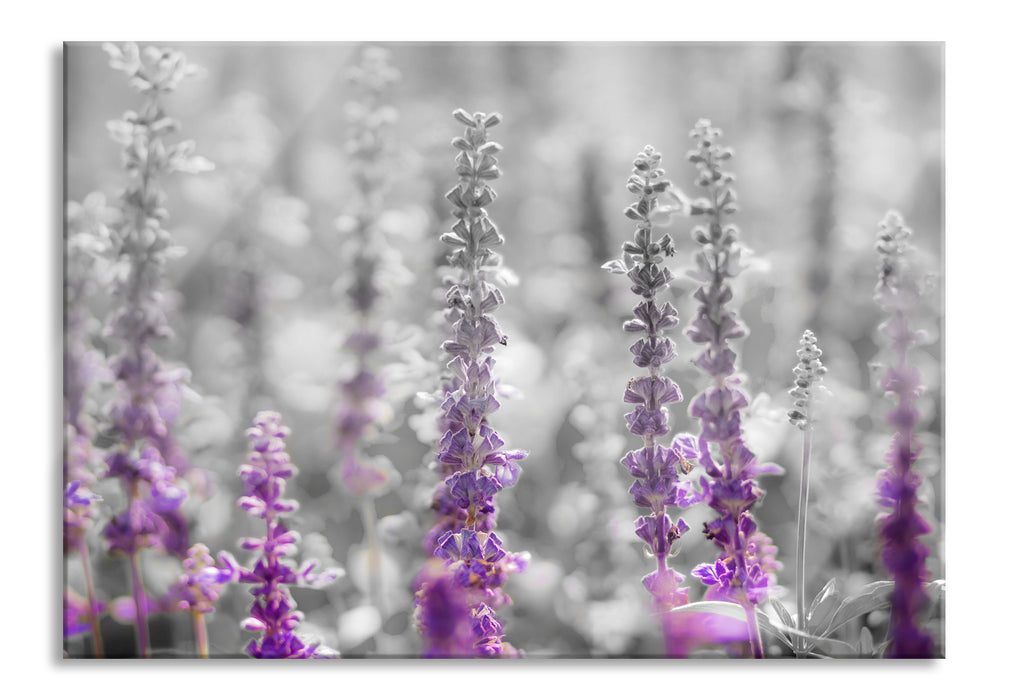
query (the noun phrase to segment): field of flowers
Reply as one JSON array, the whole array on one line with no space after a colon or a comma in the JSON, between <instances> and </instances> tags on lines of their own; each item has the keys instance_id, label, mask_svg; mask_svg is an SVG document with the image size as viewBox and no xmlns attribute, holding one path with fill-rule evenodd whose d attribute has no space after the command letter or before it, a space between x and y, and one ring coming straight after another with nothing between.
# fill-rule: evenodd
<instances>
[{"instance_id":1,"label":"field of flowers","mask_svg":"<svg viewBox=\"0 0 1009 700\"><path fill-rule=\"evenodd\" d=\"M641 657L702 658L945 658L943 271L943 58L940 44L601 44L577 43L205 44L71 44L65 45L65 225L63 280L63 656L69 658Z\"/></svg>"}]
</instances>

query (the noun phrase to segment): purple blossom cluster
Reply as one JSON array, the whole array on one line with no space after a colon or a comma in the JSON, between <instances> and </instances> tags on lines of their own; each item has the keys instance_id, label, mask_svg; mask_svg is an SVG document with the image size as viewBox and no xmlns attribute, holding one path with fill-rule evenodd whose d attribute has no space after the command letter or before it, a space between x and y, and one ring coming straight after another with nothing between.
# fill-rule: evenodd
<instances>
[{"instance_id":1,"label":"purple blossom cluster","mask_svg":"<svg viewBox=\"0 0 1009 700\"><path fill-rule=\"evenodd\" d=\"M473 655L478 640L479 628L474 623L472 608L480 603L473 600L480 594L470 587L468 581L461 581L448 570L447 562L440 559L430 559L417 577L416 582L418 595L415 624L424 645L424 655L429 658L465 658Z\"/></svg>"},{"instance_id":2,"label":"purple blossom cluster","mask_svg":"<svg viewBox=\"0 0 1009 700\"><path fill-rule=\"evenodd\" d=\"M91 433L90 422L84 421L76 425L72 422L67 422L65 429L63 472L65 493L63 519L63 550L65 555L77 552L87 559L87 536L95 522L96 515L93 503L97 498L92 491L96 479L93 469L100 456L98 450L94 447Z\"/></svg>"},{"instance_id":3,"label":"purple blossom cluster","mask_svg":"<svg viewBox=\"0 0 1009 700\"><path fill-rule=\"evenodd\" d=\"M201 542L191 546L183 563L183 573L171 589L167 597L175 602L179 609L201 614L206 614L212 612L224 584L208 579L202 573L213 566L214 561L207 546Z\"/></svg>"},{"instance_id":4,"label":"purple blossom cluster","mask_svg":"<svg viewBox=\"0 0 1009 700\"><path fill-rule=\"evenodd\" d=\"M288 527L280 519L294 512L299 505L296 500L283 497L286 484L297 472L286 451L286 439L290 432L277 412L263 411L256 416L253 426L247 432L251 449L246 462L238 470L245 494L236 502L250 516L265 521L266 529L264 536L244 538L238 544L243 550L258 553L250 566L241 566L227 550L219 554L220 565L216 567L204 566L196 581L206 584L241 583L252 584L251 593L255 596L250 615L240 623L244 630L262 634L248 643L246 651L252 658L331 658L337 655L335 651L316 643L308 643L298 636L297 628L303 617L289 590L289 586L322 587L329 585L343 575L342 569L317 570L319 563L309 559L298 568L293 561L301 535Z\"/></svg>"},{"instance_id":5,"label":"purple blossom cluster","mask_svg":"<svg viewBox=\"0 0 1009 700\"><path fill-rule=\"evenodd\" d=\"M215 580L212 572L214 561L207 546L201 542L189 547L187 558L183 562L183 572L165 596L166 605L171 609L190 612L193 622L197 653L200 658L209 658L209 647L204 616L213 612L215 604L224 586L223 582Z\"/></svg>"},{"instance_id":6,"label":"purple blossom cluster","mask_svg":"<svg viewBox=\"0 0 1009 700\"><path fill-rule=\"evenodd\" d=\"M504 640L503 625L496 615L496 609L511 602L501 588L508 576L524 570L529 555L507 553L495 533L497 492L516 483L521 468L516 463L527 455L524 451L506 450L502 437L487 423L487 417L501 406L495 396L494 361L490 356L496 346L507 341L492 314L505 300L492 279L502 257L493 250L505 241L485 209L498 196L488 183L500 175L496 155L502 147L488 138L487 130L500 122L499 114L469 113L460 109L453 116L465 126L464 134L451 142L458 150L456 171L461 179L445 196L453 206L454 226L440 239L451 247L447 262L457 270L446 292L446 316L451 324L451 337L443 345L450 378L443 387L440 426L444 431L437 450L437 464L442 480L436 488L432 505L437 521L425 540L429 553L446 563L447 573L456 584L470 591L470 616L475 643L458 656L501 657L519 654ZM428 653L442 653L444 642L426 638L433 613L427 603L432 589L443 590L429 579L418 579L417 620Z\"/></svg>"},{"instance_id":7,"label":"purple blossom cluster","mask_svg":"<svg viewBox=\"0 0 1009 700\"><path fill-rule=\"evenodd\" d=\"M885 418L895 433L884 461L889 466L879 474L878 487L879 502L884 509L878 522L882 561L894 580L894 589L890 599L890 644L887 649L887 656L898 658L928 658L934 656L934 640L920 624L921 615L929 601L924 585L928 579L926 563L930 548L919 539L931 532L931 527L917 509L919 503L918 490L923 477L914 469L922 447L913 432L921 416L914 403L924 391L921 371L908 362L909 351L923 339L923 334L911 328L911 316L917 304L919 291L909 269L907 258L911 230L906 227L900 213L890 211L879 225L876 248L880 256L876 300L888 316L880 326L881 333L890 344L893 361L886 369L881 381L882 390L895 401L895 405Z\"/></svg>"},{"instance_id":8,"label":"purple blossom cluster","mask_svg":"<svg viewBox=\"0 0 1009 700\"><path fill-rule=\"evenodd\" d=\"M75 552L79 554L84 571L87 598L83 598L69 587L64 588L64 610L63 637L69 637L86 632L92 633L95 657L102 657L104 653L99 617L107 606L96 597L86 537L92 526L94 517L93 504L98 498L76 479L65 484L63 500L63 529L64 557ZM76 440L66 449L71 450L82 448L82 440ZM80 468L80 474L93 480L90 472Z\"/></svg>"},{"instance_id":9,"label":"purple blossom cluster","mask_svg":"<svg viewBox=\"0 0 1009 700\"><path fill-rule=\"evenodd\" d=\"M90 632L94 633L99 615L103 614L107 610L106 602L86 598L75 592L72 588L66 587L63 592L63 636L66 638ZM103 654L100 646L101 634L94 637L97 643L95 657L100 658Z\"/></svg>"},{"instance_id":10,"label":"purple blossom cluster","mask_svg":"<svg viewBox=\"0 0 1009 700\"><path fill-rule=\"evenodd\" d=\"M708 195L691 203L691 214L706 219L692 234L701 248L694 257L698 268L692 275L702 283L693 296L700 302L697 315L685 333L692 341L707 346L692 362L710 377L710 385L690 402L689 413L700 421L701 430L697 438L699 462L706 474L699 479L699 497L719 515L704 525L704 534L722 549L716 562L697 566L691 573L709 587L708 597L741 603L750 619L751 647L756 657L763 653L754 615L755 607L766 600L780 565L775 559L776 549L768 537L760 531L749 510L764 496L756 481L759 475L781 473L778 465L760 463L756 455L747 448L742 431L742 410L749 404L735 367L737 357L728 342L744 338L748 331L728 304L733 295L729 281L740 273L742 251L736 226L724 223L724 218L738 209L732 174L724 168L733 152L717 142L722 133L706 120L700 120L690 134L698 145L687 155L698 171L697 183Z\"/></svg>"},{"instance_id":11,"label":"purple blossom cluster","mask_svg":"<svg viewBox=\"0 0 1009 700\"><path fill-rule=\"evenodd\" d=\"M690 471L688 459L697 457L696 441L688 435L677 436L669 449L655 443L670 431L666 404L683 400L680 389L674 381L660 373L663 366L675 357L675 345L664 333L679 323L676 311L670 302L659 304L655 296L669 286L672 276L664 261L676 253L669 233L654 241L653 217L658 207L658 200L671 186L661 165L661 154L647 145L634 161L627 187L639 199L623 213L637 224L632 240L623 243L623 259L608 262L603 268L629 276L632 292L642 298L634 309L634 318L624 323L623 328L627 333L644 334L630 348L635 366L648 370L648 375L636 377L628 382L623 399L635 408L625 416L628 430L642 439L644 447L628 452L621 461L636 480L629 490L636 505L652 510L649 515L639 517L634 524L636 535L645 542L656 561L656 570L644 577L643 582L653 599L654 608L663 618L667 654L675 655L680 646L667 614L672 608L689 602L689 589L679 586L685 578L667 565L667 560L673 552L673 544L690 528L681 517L675 524L666 509L671 506L685 508L699 501L688 483L679 481L678 470Z\"/></svg>"},{"instance_id":12,"label":"purple blossom cluster","mask_svg":"<svg viewBox=\"0 0 1009 700\"><path fill-rule=\"evenodd\" d=\"M128 557L136 556L141 549L156 548L171 552L188 550L188 526L186 518L179 509L188 494L177 479L175 469L166 465L157 449L149 446L144 448L138 458L120 450L108 456L106 476L120 481L129 496L126 510L113 517L102 531L108 551L122 554Z\"/></svg>"}]
</instances>

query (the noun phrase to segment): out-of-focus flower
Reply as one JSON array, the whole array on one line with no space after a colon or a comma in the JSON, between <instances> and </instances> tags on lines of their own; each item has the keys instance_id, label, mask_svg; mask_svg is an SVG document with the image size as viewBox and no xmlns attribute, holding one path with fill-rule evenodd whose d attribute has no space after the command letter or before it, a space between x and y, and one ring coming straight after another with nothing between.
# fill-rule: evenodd
<instances>
[{"instance_id":1,"label":"out-of-focus flower","mask_svg":"<svg viewBox=\"0 0 1009 700\"><path fill-rule=\"evenodd\" d=\"M390 132L398 117L396 110L383 102L388 88L399 79L398 71L390 64L388 50L370 45L363 50L359 64L351 69L349 78L357 93L346 107L348 136L346 147L358 196L355 208L341 216L337 223L347 235L342 255L350 262L350 281L343 290L355 315L357 327L347 337L343 349L354 358L353 375L340 383L336 408L336 441L340 454L340 467L336 473L346 488L359 497L379 495L382 490L400 478L390 461L369 459L364 451L394 414L387 397L385 372L374 369L389 345L376 321L375 312L388 289L381 289L379 278L390 280L389 270L399 267L399 250L381 223L384 207L384 195L394 171L392 160L396 155ZM391 275L392 280L406 281L403 275Z\"/></svg>"},{"instance_id":2,"label":"out-of-focus flower","mask_svg":"<svg viewBox=\"0 0 1009 700\"><path fill-rule=\"evenodd\" d=\"M466 583L460 583L456 575L449 571L447 562L431 559L418 576L415 585L417 596L414 622L424 644L423 655L430 658L449 657L471 658L478 639L471 612L473 592Z\"/></svg>"},{"instance_id":3,"label":"out-of-focus flower","mask_svg":"<svg viewBox=\"0 0 1009 700\"><path fill-rule=\"evenodd\" d=\"M93 610L102 615L106 610L106 603L97 600L93 605L86 599L68 587L63 590L63 634L64 638L72 637L92 631L93 627Z\"/></svg>"},{"instance_id":4,"label":"out-of-focus flower","mask_svg":"<svg viewBox=\"0 0 1009 700\"><path fill-rule=\"evenodd\" d=\"M185 368L167 368L152 346L155 341L172 335L164 304L163 273L166 263L180 253L163 224L168 217L160 179L174 172L199 172L213 167L207 161L192 154L193 142L167 143L165 138L179 129L176 121L165 114L161 99L195 70L178 51L149 47L141 53L133 43L118 47L107 43L111 66L130 75L131 85L145 97L139 112L128 111L121 120L108 123L112 137L123 145L122 164L130 178L122 198L123 215L112 229L113 253L121 265L115 288L119 305L110 322L108 333L120 342L120 351L111 361L118 394L109 412L120 443L108 459L108 475L121 478L130 500L132 515L118 517L109 533L111 550L135 552L138 547L127 543L130 526L148 522L142 536L149 546L159 546L184 558L188 546L184 517L176 512L186 492L175 480L193 469L172 433L189 375ZM192 481L201 485L208 482L202 475Z\"/></svg>"},{"instance_id":5,"label":"out-of-focus flower","mask_svg":"<svg viewBox=\"0 0 1009 700\"><path fill-rule=\"evenodd\" d=\"M213 567L214 561L207 546L201 542L190 547L187 558L183 562L183 573L170 590L166 598L177 605L179 609L192 611L204 614L213 612L215 603L219 597L223 584L210 580L200 575L207 569Z\"/></svg>"},{"instance_id":6,"label":"out-of-focus flower","mask_svg":"<svg viewBox=\"0 0 1009 700\"><path fill-rule=\"evenodd\" d=\"M189 377L188 369L166 367L152 344L171 335L163 287L164 268L169 260L183 254L164 227L168 214L161 179L174 172L198 173L214 167L205 159L193 154L193 141L169 143L166 138L178 130L178 123L164 112L163 97L176 89L184 78L198 72L179 51L147 47L141 52L134 43L122 45L104 44L112 67L125 73L143 99L139 111L130 111L107 125L110 136L123 147L121 161L129 179L121 199L122 216L112 231L112 250L118 272L113 288L118 305L109 322L107 334L119 343L119 351L110 362L117 394L108 412L119 442L107 457L107 476L119 479L127 498L126 510L113 517L102 532L109 551L121 553L130 559L140 656L148 654L145 613L147 607L138 557L141 548L158 548L184 559L188 545L188 523L180 507L189 493L180 478L189 475L193 486L204 487L210 480L189 462L172 432Z\"/></svg>"},{"instance_id":7,"label":"out-of-focus flower","mask_svg":"<svg viewBox=\"0 0 1009 700\"><path fill-rule=\"evenodd\" d=\"M895 580L891 603L888 656L898 658L928 658L934 655L934 643L930 634L921 627L921 615L929 601L924 585L929 577L925 564L930 549L919 538L931 532L929 524L918 511L918 490L923 478L914 468L922 446L913 434L920 415L914 403L924 391L920 370L908 364L908 353L924 335L911 329L910 320L919 296L919 290L911 274L906 256L911 234L899 213L890 211L880 224L876 247L880 257L876 299L888 317L880 326L880 332L890 343L893 359L882 377L881 388L896 404L885 417L895 433L885 459L887 466L878 476L878 497L883 510L878 522L882 562Z\"/></svg>"}]
</instances>

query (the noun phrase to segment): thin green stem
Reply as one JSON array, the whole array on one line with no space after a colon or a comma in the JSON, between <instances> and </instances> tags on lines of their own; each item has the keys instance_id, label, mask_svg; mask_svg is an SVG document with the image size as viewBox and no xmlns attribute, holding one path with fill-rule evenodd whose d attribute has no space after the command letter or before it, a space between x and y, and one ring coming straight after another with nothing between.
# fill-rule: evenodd
<instances>
[{"instance_id":1,"label":"thin green stem","mask_svg":"<svg viewBox=\"0 0 1009 700\"><path fill-rule=\"evenodd\" d=\"M763 649L754 604L745 599L740 603L746 612L749 640L752 652L753 658L763 658ZM737 571L743 574L737 574L737 580L746 575L745 548L742 541L738 519L734 519L733 546ZM732 459L726 458L725 463L730 463ZM743 593L745 597L745 587Z\"/></svg>"},{"instance_id":2,"label":"thin green stem","mask_svg":"<svg viewBox=\"0 0 1009 700\"><path fill-rule=\"evenodd\" d=\"M756 608L754 604L747 603L742 605L744 609L746 616L749 635L749 641L753 658L758 659L764 659L764 654L763 647L758 623L756 615Z\"/></svg>"},{"instance_id":3,"label":"thin green stem","mask_svg":"<svg viewBox=\"0 0 1009 700\"><path fill-rule=\"evenodd\" d=\"M800 476L797 534L796 592L798 629L803 632L807 632L807 617L805 605L805 562L807 519L812 446L812 424L810 407L807 411L807 421L803 434L803 449ZM796 653L798 657L803 658L807 655L806 641L804 637L797 638Z\"/></svg>"},{"instance_id":4,"label":"thin green stem","mask_svg":"<svg viewBox=\"0 0 1009 700\"><path fill-rule=\"evenodd\" d=\"M146 603L138 552L134 552L130 557L130 563L132 579L132 593L136 609L135 626L136 624L138 654L138 658L149 658L149 642L146 612Z\"/></svg>"},{"instance_id":5,"label":"thin green stem","mask_svg":"<svg viewBox=\"0 0 1009 700\"><path fill-rule=\"evenodd\" d=\"M365 529L368 552L367 556L369 589L372 602L379 611L381 619L385 619L385 603L383 593L381 562L381 544L377 529L377 513L375 508L374 499L369 495L362 497L360 505L363 523Z\"/></svg>"},{"instance_id":6,"label":"thin green stem","mask_svg":"<svg viewBox=\"0 0 1009 700\"><path fill-rule=\"evenodd\" d=\"M209 659L209 649L208 640L204 616L202 613L195 610L191 610L193 622L197 654L199 658L205 659Z\"/></svg>"},{"instance_id":7,"label":"thin green stem","mask_svg":"<svg viewBox=\"0 0 1009 700\"><path fill-rule=\"evenodd\" d=\"M93 640L95 658L103 658L104 654L102 637L100 629L100 620L97 608L97 600L94 590L93 579L87 544L82 538L78 546L78 550L83 566Z\"/></svg>"}]
</instances>

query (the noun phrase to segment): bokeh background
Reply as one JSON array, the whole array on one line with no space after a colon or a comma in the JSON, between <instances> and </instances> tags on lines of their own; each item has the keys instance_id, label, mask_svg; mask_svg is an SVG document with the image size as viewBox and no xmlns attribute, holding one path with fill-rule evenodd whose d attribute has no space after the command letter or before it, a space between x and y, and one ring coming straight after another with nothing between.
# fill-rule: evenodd
<instances>
[{"instance_id":1,"label":"bokeh background","mask_svg":"<svg viewBox=\"0 0 1009 700\"><path fill-rule=\"evenodd\" d=\"M173 44L206 70L202 78L185 81L166 107L216 170L167 180L170 231L188 253L168 267L176 335L161 354L191 368L194 393L179 424L179 437L197 464L213 476L214 496L192 508L193 538L229 551L254 525L234 504L240 488L236 473L247 448L242 433L260 408L279 410L292 430L288 448L301 473L287 488L303 504L295 519L306 553L343 564L349 575L327 591L294 591L309 630L346 655L413 656L420 648L411 624L411 581L422 560L420 541L430 524L430 434L417 393L437 388L441 243L450 209L442 197L455 181L451 140L460 130L450 114L456 107L503 114L493 137L504 146L497 200L490 213L507 239L502 252L516 279L498 316L509 344L496 352L499 376L511 393L493 419L511 447L529 450L518 485L499 494L499 528L510 550L531 552L531 568L507 584L515 604L505 612L508 639L531 656L660 656L661 637L639 579L653 569L631 526L639 512L626 492L632 480L618 461L633 444L624 428L623 384L636 373L621 325L635 303L625 279L600 270L634 229L620 212L632 201L624 186L635 154L647 143L661 150L670 180L695 195L687 134L698 118L710 118L736 152L741 240L754 252L734 294L750 333L739 349L751 402L745 426L747 441L760 457L786 467L784 477L765 477L757 519L779 547L784 604L794 610L795 527L801 435L786 419L797 341L806 327L818 335L831 393L816 434L808 551L809 597L832 577L844 593L883 577L874 540L875 482L889 438L875 372L881 315L872 298L876 276L875 225L891 207L902 211L918 246L916 269L933 280L918 322L929 341L915 356L927 383L920 433L933 578L944 578L942 438L943 56L941 44L386 43L401 80L385 97L399 114L383 226L399 254L399 264L388 272L382 312L391 346L391 399L397 409L385 441L372 450L391 459L402 479L377 501L387 610L379 616L367 592L365 538L358 501L336 479L332 422L336 383L352 369L340 346L354 324L342 289L350 274L341 219L355 204L346 150L346 105L356 94L346 78L364 48L356 44ZM65 47L65 194L76 203L99 191L112 204L126 179L104 124L139 102L122 75L111 70L99 43ZM688 400L670 407L673 432L695 430L685 405L704 385L689 359L698 349L681 334L695 310L690 221L674 217L670 229L678 248L670 297L684 322L672 333L680 352L668 369ZM230 588L208 625L212 654L236 655L246 636L237 628L251 598L238 586ZM692 527L672 565L682 573L716 555L700 531L709 514L698 505L683 515ZM189 620L163 615L152 620L153 643L164 652L192 653ZM126 564L95 556L99 595L107 599L129 592ZM178 561L153 555L144 560L149 587L164 591L180 572ZM110 653L132 650L131 628L107 617L102 626ZM887 617L877 612L863 621L881 642ZM110 298L98 292L90 302L97 318L107 315ZM81 591L79 564L70 559L66 579ZM114 509L120 495L108 484L103 507ZM92 409L100 415L103 397L98 391ZM842 633L857 639L859 624ZM704 593L693 581L692 600Z\"/></svg>"}]
</instances>

